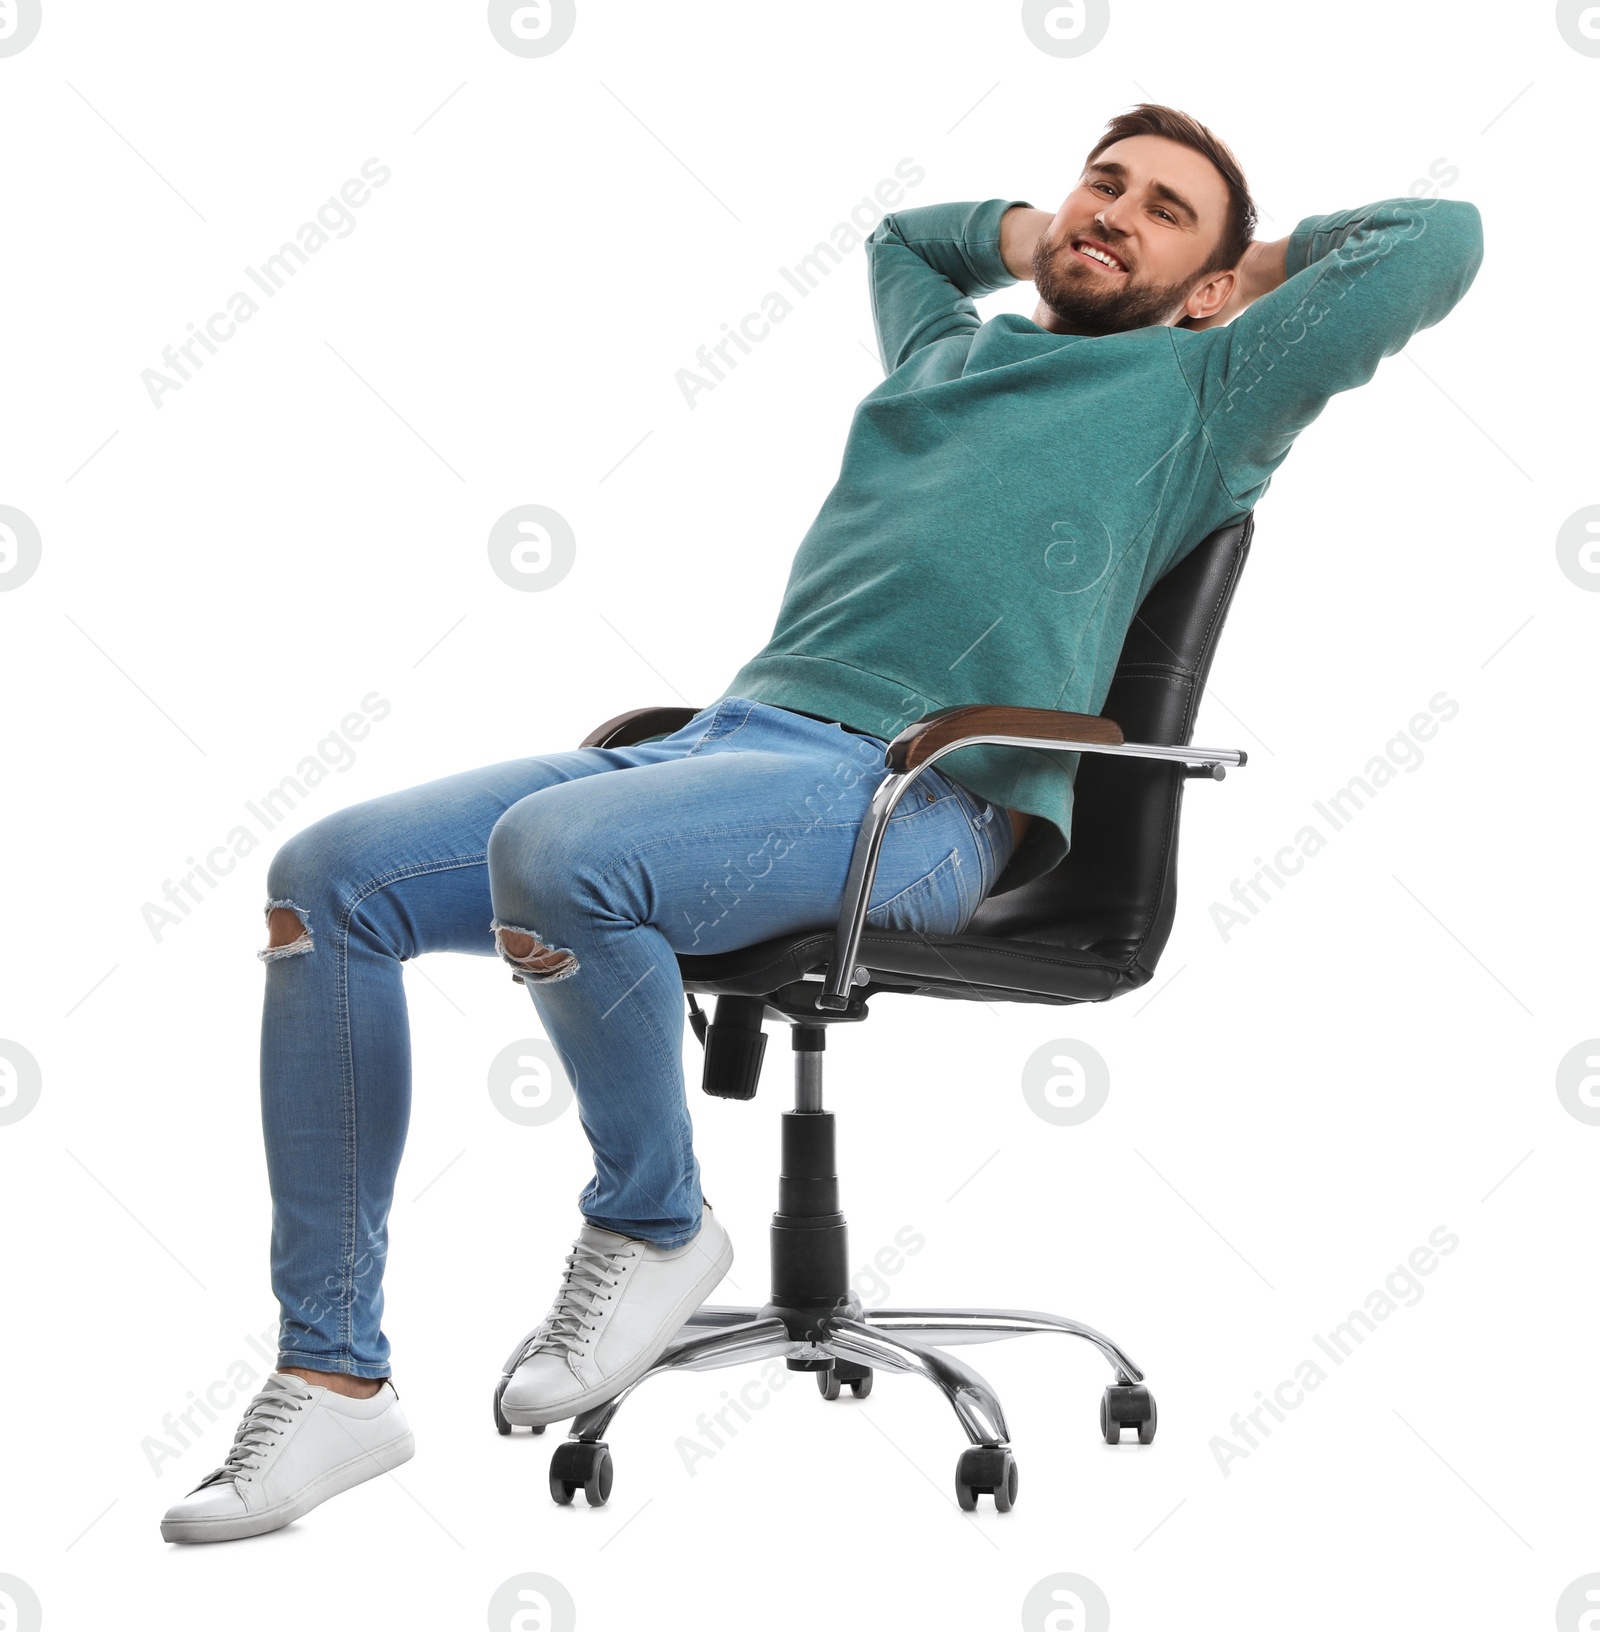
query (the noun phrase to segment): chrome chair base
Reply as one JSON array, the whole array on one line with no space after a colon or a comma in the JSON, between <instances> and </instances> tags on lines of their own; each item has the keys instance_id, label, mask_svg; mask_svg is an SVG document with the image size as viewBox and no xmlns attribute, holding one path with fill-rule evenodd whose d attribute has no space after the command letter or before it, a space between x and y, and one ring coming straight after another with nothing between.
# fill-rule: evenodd
<instances>
[{"instance_id":1,"label":"chrome chair base","mask_svg":"<svg viewBox=\"0 0 1600 1632\"><path fill-rule=\"evenodd\" d=\"M1155 1437L1156 1409L1140 1370L1120 1346L1086 1324L1034 1311L994 1309L865 1309L850 1286L847 1233L835 1163L834 1116L822 1108L824 1026L791 1018L795 1064L795 1109L782 1117L779 1204L771 1223L771 1298L763 1306L704 1305L692 1315L648 1370L616 1395L574 1418L568 1439L556 1447L550 1465L550 1492L557 1503L570 1504L581 1487L590 1506L605 1504L614 1472L605 1433L623 1404L651 1378L675 1370L712 1370L781 1356L790 1370L814 1372L824 1399L836 1399L845 1383L859 1399L869 1394L876 1368L920 1375L944 1394L969 1442L958 1463L955 1482L958 1504L970 1511L986 1493L1001 1513L1014 1506L1019 1476L1001 1403L986 1378L943 1349L1041 1333L1055 1333L1085 1340L1098 1349L1116 1375L1100 1401L1101 1434L1117 1445L1125 1426L1145 1445ZM760 999L734 1039L715 1045L724 997L707 1041L707 1073L717 1091L741 1099L753 1092L764 1044L757 1022L769 1005ZM495 1401L495 1424L502 1435L512 1432L500 1404L510 1376L503 1373Z\"/></svg>"},{"instance_id":2,"label":"chrome chair base","mask_svg":"<svg viewBox=\"0 0 1600 1632\"><path fill-rule=\"evenodd\" d=\"M653 1377L676 1370L713 1370L781 1356L795 1369L815 1371L824 1398L836 1399L843 1381L860 1397L870 1392L875 1369L918 1374L943 1392L970 1442L957 1467L956 1488L959 1505L971 1511L981 1494L992 1495L997 1511L1010 1511L1017 1494L1017 1468L1001 1403L992 1387L976 1370L942 1349L1041 1333L1054 1333L1086 1339L1106 1358L1116 1376L1101 1401L1101 1430L1108 1442L1118 1444L1123 1426L1136 1429L1139 1444L1153 1440L1157 1413L1140 1369L1116 1343L1085 1324L1039 1312L995 1309L864 1309L853 1293L830 1313L817 1316L804 1339L796 1339L778 1307L705 1305L693 1315L651 1369L611 1399L575 1418L567 1440L555 1448L550 1477L552 1497L565 1505L581 1487L590 1506L602 1505L609 1497L613 1467L605 1433L623 1404Z\"/></svg>"}]
</instances>

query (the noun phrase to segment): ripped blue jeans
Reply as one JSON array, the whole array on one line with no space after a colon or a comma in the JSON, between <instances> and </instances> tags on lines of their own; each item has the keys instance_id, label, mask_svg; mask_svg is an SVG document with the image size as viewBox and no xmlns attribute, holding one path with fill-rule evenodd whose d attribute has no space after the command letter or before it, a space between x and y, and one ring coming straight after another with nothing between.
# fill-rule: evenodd
<instances>
[{"instance_id":1,"label":"ripped blue jeans","mask_svg":"<svg viewBox=\"0 0 1600 1632\"><path fill-rule=\"evenodd\" d=\"M500 955L521 979L573 1089L596 1171L577 1199L587 1221L668 1247L686 1243L700 1228L702 1197L683 1070L685 1000L676 954L714 954L834 924L857 831L885 769L886 742L785 709L729 695L666 738L629 747L579 749L500 763L357 804L318 821L284 844L269 867L269 905L296 913L300 938L267 951L260 1087L273 1213L270 1272L282 1312L279 1364L370 1377L389 1376L389 1345L381 1326L388 1215L408 1123L412 1073L401 963L425 952ZM1007 813L930 769L902 800L885 833L867 923L939 935L962 931L1005 867L1013 841Z\"/></svg>"}]
</instances>

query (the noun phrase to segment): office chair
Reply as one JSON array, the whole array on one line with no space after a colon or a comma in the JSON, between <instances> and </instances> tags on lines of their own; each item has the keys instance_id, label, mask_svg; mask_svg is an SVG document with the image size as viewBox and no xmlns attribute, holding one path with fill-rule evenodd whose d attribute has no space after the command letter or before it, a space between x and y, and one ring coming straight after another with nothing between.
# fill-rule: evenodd
<instances>
[{"instance_id":1,"label":"office chair","mask_svg":"<svg viewBox=\"0 0 1600 1632\"><path fill-rule=\"evenodd\" d=\"M1126 1428L1144 1445L1154 1438L1158 1413L1142 1371L1118 1344L1085 1324L1039 1312L992 1309L864 1309L848 1281L846 1231L834 1161L834 1117L822 1107L822 1063L828 1025L866 1020L868 1000L880 993L1043 1004L1103 1002L1149 982L1174 920L1178 826L1184 780L1246 764L1245 752L1189 747L1192 727L1222 625L1248 552L1254 519L1246 513L1211 534L1150 588L1129 628L1101 716L983 704L944 708L907 727L888 745L887 766L855 844L836 926L713 956L679 956L692 1025L704 1048L703 1089L722 1098L751 1099L757 1090L769 1019L790 1024L795 1064L795 1108L783 1114L778 1206L771 1225L771 1297L760 1308L704 1305L695 1313L649 1371L610 1400L578 1416L550 1461L550 1494L565 1505L581 1487L590 1506L603 1505L612 1487L612 1460L604 1434L628 1396L664 1371L713 1369L782 1355L790 1370L814 1372L823 1398L869 1394L876 1367L921 1375L943 1391L970 1442L955 1471L958 1503L968 1511L987 1493L1001 1513L1015 1505L1019 1476L1000 1402L984 1377L942 1349L1047 1331L1084 1339L1100 1351L1115 1374L1099 1405L1102 1435L1116 1445ZM949 937L864 928L878 855L889 816L923 770L959 747L982 743L1079 753L1070 853L1048 874L982 903L963 933ZM698 710L656 706L621 714L594 730L582 746L631 744L672 733ZM496 1427L511 1432L499 1398L523 1354L522 1344L507 1363L494 1399ZM716 996L715 1018L707 1022L695 994Z\"/></svg>"}]
</instances>

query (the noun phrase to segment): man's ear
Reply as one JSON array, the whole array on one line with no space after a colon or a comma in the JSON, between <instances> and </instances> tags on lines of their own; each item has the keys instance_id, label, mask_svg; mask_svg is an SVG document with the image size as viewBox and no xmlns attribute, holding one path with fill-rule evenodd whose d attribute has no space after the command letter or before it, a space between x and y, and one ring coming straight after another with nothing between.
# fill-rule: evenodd
<instances>
[{"instance_id":1,"label":"man's ear","mask_svg":"<svg viewBox=\"0 0 1600 1632\"><path fill-rule=\"evenodd\" d=\"M1227 306L1237 288L1238 274L1234 269L1226 269L1210 275L1191 290L1184 303L1184 315L1176 325L1186 327L1203 326Z\"/></svg>"}]
</instances>

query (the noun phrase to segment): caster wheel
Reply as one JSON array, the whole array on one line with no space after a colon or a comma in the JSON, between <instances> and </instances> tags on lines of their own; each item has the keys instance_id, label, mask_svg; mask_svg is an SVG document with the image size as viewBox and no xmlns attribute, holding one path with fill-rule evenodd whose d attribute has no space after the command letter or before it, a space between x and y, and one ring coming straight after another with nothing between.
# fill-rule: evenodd
<instances>
[{"instance_id":1,"label":"caster wheel","mask_svg":"<svg viewBox=\"0 0 1600 1632\"><path fill-rule=\"evenodd\" d=\"M1139 1444L1150 1444L1155 1436L1157 1421L1156 1402L1148 1389L1142 1385L1110 1385L1104 1392L1100 1406L1100 1425L1102 1434L1108 1444L1118 1445L1123 1427L1136 1428Z\"/></svg>"},{"instance_id":2,"label":"caster wheel","mask_svg":"<svg viewBox=\"0 0 1600 1632\"><path fill-rule=\"evenodd\" d=\"M603 1506L608 1499L612 1485L613 1467L609 1449L603 1442L578 1441L569 1439L557 1446L551 1461L549 1482L552 1499L561 1505L569 1505L580 1487L584 1492L587 1504L592 1507Z\"/></svg>"},{"instance_id":3,"label":"caster wheel","mask_svg":"<svg viewBox=\"0 0 1600 1632\"><path fill-rule=\"evenodd\" d=\"M513 1426L506 1418L503 1412L501 1400L509 1379L503 1377L496 1390L494 1398L494 1421L497 1432L503 1436L510 1436ZM531 1426L530 1432L535 1435L542 1435L545 1431L545 1424Z\"/></svg>"},{"instance_id":4,"label":"caster wheel","mask_svg":"<svg viewBox=\"0 0 1600 1632\"><path fill-rule=\"evenodd\" d=\"M871 1393L874 1373L872 1368L839 1361L827 1369L816 1373L819 1392L825 1400L834 1400L840 1397L841 1385L848 1384L855 1398L865 1398Z\"/></svg>"},{"instance_id":5,"label":"caster wheel","mask_svg":"<svg viewBox=\"0 0 1600 1632\"><path fill-rule=\"evenodd\" d=\"M1018 1489L1018 1465L1010 1448L1005 1446L987 1447L974 1445L963 1452L958 1462L956 1488L959 1506L966 1511L976 1510L980 1494L992 1494L996 1512L1009 1512L1014 1507Z\"/></svg>"}]
</instances>

